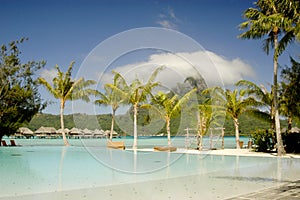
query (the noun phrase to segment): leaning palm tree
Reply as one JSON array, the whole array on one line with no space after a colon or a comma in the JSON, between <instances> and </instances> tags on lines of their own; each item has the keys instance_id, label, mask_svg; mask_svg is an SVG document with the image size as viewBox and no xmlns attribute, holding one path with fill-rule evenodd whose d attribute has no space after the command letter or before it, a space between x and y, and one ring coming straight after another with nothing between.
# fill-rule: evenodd
<instances>
[{"instance_id":1,"label":"leaning palm tree","mask_svg":"<svg viewBox=\"0 0 300 200\"><path fill-rule=\"evenodd\" d=\"M239 122L238 120L240 115L247 111L251 111L257 106L262 105L257 101L256 101L254 97L250 96L246 97L246 91L242 89L238 90L239 89L235 89L232 91L228 89L223 90L222 88L218 87L214 88L213 87L214 92L218 92L217 93L224 103L226 112L232 119L234 123L235 128L236 148L238 149L240 148L239 131Z\"/></svg>"},{"instance_id":2,"label":"leaning palm tree","mask_svg":"<svg viewBox=\"0 0 300 200\"><path fill-rule=\"evenodd\" d=\"M157 107L147 104L146 106L154 107L157 112L161 118L165 121L166 125L167 134L168 142L168 146L171 146L171 136L170 123L171 119L179 114L183 105L189 101L191 97L191 95L195 93L196 89L192 89L182 97L180 99L178 95L169 93L169 94L159 91L155 96L154 95L152 100L154 104L159 106Z\"/></svg>"},{"instance_id":3,"label":"leaning palm tree","mask_svg":"<svg viewBox=\"0 0 300 200\"><path fill-rule=\"evenodd\" d=\"M264 51L268 54L271 46L274 50L273 59L274 70L273 83L272 93L274 94L273 104L274 102L275 121L275 125L277 141L278 156L284 155L284 151L280 129L280 124L278 106L278 85L277 81L278 65L278 58L285 49L289 43L293 40L294 36L292 29L294 25L294 20L295 1L287 0L259 0L255 3L256 7L254 8L248 8L244 13L244 17L248 20L240 24L240 28L247 31L239 35L240 38L247 39L260 39L266 36L263 47ZM280 38L280 34L284 34L284 36Z\"/></svg>"},{"instance_id":4,"label":"leaning palm tree","mask_svg":"<svg viewBox=\"0 0 300 200\"><path fill-rule=\"evenodd\" d=\"M106 106L110 105L112 109L112 117L111 126L110 137L110 141L112 141L112 137L114 129L115 114L120 105L125 102L124 93L126 91L122 90L122 93L116 91L114 88L115 87L119 88L124 87L126 82L125 81L123 77L117 72L113 71L114 77L114 81L112 85L110 84L106 84L104 85L105 93L98 92L100 93L96 96L98 96L101 98L97 100L96 99L95 104L102 105L106 105Z\"/></svg>"},{"instance_id":5,"label":"leaning palm tree","mask_svg":"<svg viewBox=\"0 0 300 200\"><path fill-rule=\"evenodd\" d=\"M57 64L55 67L57 70L57 77L53 78L52 83L52 84L48 82L43 78L38 78L40 84L44 85L49 92L56 98L60 100L60 118L63 140L65 145L69 147L69 143L66 137L64 129L64 120L63 118L64 114L64 110L66 101L70 100L70 101L79 99L83 100L87 102L91 99L89 99L89 96L93 94L95 95L97 91L90 89L86 88L96 83L95 81L91 80L89 80L85 81L84 78L80 78L77 80L72 80L71 75L74 62L71 62L68 69L66 73L62 72L58 66Z\"/></svg>"}]
</instances>

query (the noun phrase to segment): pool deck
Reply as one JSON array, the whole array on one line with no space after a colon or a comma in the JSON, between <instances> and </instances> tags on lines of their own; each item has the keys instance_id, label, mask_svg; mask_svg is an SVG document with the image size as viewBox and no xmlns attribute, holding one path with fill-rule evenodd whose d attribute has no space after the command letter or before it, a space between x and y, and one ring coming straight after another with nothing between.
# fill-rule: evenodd
<instances>
[{"instance_id":1,"label":"pool deck","mask_svg":"<svg viewBox=\"0 0 300 200\"><path fill-rule=\"evenodd\" d=\"M194 154L213 155L218 155L237 156L246 156L265 157L277 157L277 154L275 153L269 153L259 152L255 152L250 149L226 149L208 150L204 150L202 151L190 149L184 149L178 148L177 151L171 152L174 153L178 153L182 154L183 153L190 154ZM300 160L300 154L286 154L281 158L299 158ZM144 149L137 149L137 151L147 151L152 152L153 150L154 149L146 148ZM130 148L126 148L126 150L130 151L134 151L134 150Z\"/></svg>"},{"instance_id":2,"label":"pool deck","mask_svg":"<svg viewBox=\"0 0 300 200\"><path fill-rule=\"evenodd\" d=\"M292 182L279 187L274 187L266 189L260 191L247 194L227 199L225 200L254 200L252 199L261 200L296 200L300 199L300 180Z\"/></svg>"}]
</instances>

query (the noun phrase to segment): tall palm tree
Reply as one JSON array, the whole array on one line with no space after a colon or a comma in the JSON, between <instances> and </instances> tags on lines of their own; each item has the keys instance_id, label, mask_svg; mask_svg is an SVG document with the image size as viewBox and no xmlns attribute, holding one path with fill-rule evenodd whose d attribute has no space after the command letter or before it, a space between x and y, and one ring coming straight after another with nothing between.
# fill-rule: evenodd
<instances>
[{"instance_id":1,"label":"tall palm tree","mask_svg":"<svg viewBox=\"0 0 300 200\"><path fill-rule=\"evenodd\" d=\"M253 110L253 107L261 105L258 101L256 101L254 97L250 96L246 97L246 91L242 89L235 89L232 91L228 89L223 90L223 89L218 87L213 89L215 93L216 91L221 98L224 103L226 112L232 119L234 123L235 128L236 148L238 149L240 148L239 131L239 122L238 120L240 115L247 111L249 111Z\"/></svg>"},{"instance_id":2,"label":"tall palm tree","mask_svg":"<svg viewBox=\"0 0 300 200\"><path fill-rule=\"evenodd\" d=\"M117 85L119 86L115 86L112 84L108 84L108 87L112 88L113 90L124 98L126 103L131 104L133 108L133 125L134 123L133 132L133 137L134 135L133 144L133 149L137 149L137 123L138 107L139 107L141 103L146 102L147 100L148 95L150 95L152 91L155 87L159 86L159 82L155 82L155 77L156 79L157 75L164 67L163 66L158 68L151 74L151 75L147 82L144 85L139 79L135 79L129 86L123 77L122 80L122 84ZM118 76L122 76L118 72Z\"/></svg>"},{"instance_id":3,"label":"tall palm tree","mask_svg":"<svg viewBox=\"0 0 300 200\"><path fill-rule=\"evenodd\" d=\"M83 100L87 102L90 100L89 96L93 94L95 95L97 91L90 89L86 88L96 83L95 81L91 80L89 80L85 81L84 78L80 78L77 80L72 80L71 75L74 62L71 62L68 69L66 73L62 72L57 64L55 67L57 70L57 77L53 78L52 83L52 84L48 82L43 78L38 78L40 84L44 85L49 92L56 98L60 100L60 118L63 140L65 145L69 147L69 143L66 137L64 130L64 121L63 117L64 115L64 110L66 101L70 100L71 101L80 99Z\"/></svg>"},{"instance_id":4,"label":"tall palm tree","mask_svg":"<svg viewBox=\"0 0 300 200\"><path fill-rule=\"evenodd\" d=\"M176 115L180 114L182 106L190 100L191 96L191 95L195 93L196 89L192 89L182 97L180 99L178 95L170 93L168 94L165 93L160 91L155 96L154 95L152 100L155 105L158 105L158 107L153 106L149 105L149 106L154 107L157 112L162 119L166 122L166 126L168 142L168 146L171 146L171 135L170 124L171 118L175 117Z\"/></svg>"},{"instance_id":5,"label":"tall palm tree","mask_svg":"<svg viewBox=\"0 0 300 200\"><path fill-rule=\"evenodd\" d=\"M104 85L105 93L98 92L100 93L96 96L98 96L101 98L95 101L95 103L99 105L106 105L106 106L110 105L112 109L112 117L111 126L110 137L110 141L112 141L112 137L114 129L115 114L120 105L120 104L124 103L125 99L124 97L124 93L122 94L121 94L115 90L114 91L114 87L121 88L125 86L125 81L123 77L117 72L113 71L114 76L114 80L113 85L110 84L106 84Z\"/></svg>"},{"instance_id":6,"label":"tall palm tree","mask_svg":"<svg viewBox=\"0 0 300 200\"><path fill-rule=\"evenodd\" d=\"M246 39L260 39L266 36L268 37L264 41L263 49L268 55L270 47L274 49L273 56L273 65L274 69L273 80L273 86L272 90L274 95L273 101L274 105L275 119L275 124L276 134L277 140L278 156L284 155L284 151L281 134L279 117L278 104L278 85L277 81L278 65L278 59L279 55L283 52L289 43L293 40L294 36L292 29L294 20L294 14L293 16L294 6L294 1L288 0L259 0L255 3L256 7L254 8L248 8L244 13L244 17L248 20L240 24L241 29L246 31L238 36L241 38ZM279 38L282 33L284 33L283 37Z\"/></svg>"}]
</instances>

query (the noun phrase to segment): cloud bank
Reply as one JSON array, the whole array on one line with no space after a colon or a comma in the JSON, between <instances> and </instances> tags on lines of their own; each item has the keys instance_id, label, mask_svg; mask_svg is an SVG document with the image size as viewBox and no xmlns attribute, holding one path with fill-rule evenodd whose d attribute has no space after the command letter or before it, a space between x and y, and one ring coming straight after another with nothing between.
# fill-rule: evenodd
<instances>
[{"instance_id":1,"label":"cloud bank","mask_svg":"<svg viewBox=\"0 0 300 200\"><path fill-rule=\"evenodd\" d=\"M161 82L165 87L170 88L174 87L179 82L183 82L187 77L192 76L196 78L200 76L203 77L209 87L223 84L226 86L232 85L239 80L247 78L254 78L255 74L251 66L245 62L238 58L232 59L228 59L209 51L199 51L195 52L167 53L151 54L145 62L138 62L121 66L117 66L114 70L122 74L128 83L130 83L137 78L145 82L147 81L153 71L160 66L164 66L165 68L157 77L157 81ZM104 84L112 80L112 73L104 73L101 78L101 82Z\"/></svg>"}]
</instances>

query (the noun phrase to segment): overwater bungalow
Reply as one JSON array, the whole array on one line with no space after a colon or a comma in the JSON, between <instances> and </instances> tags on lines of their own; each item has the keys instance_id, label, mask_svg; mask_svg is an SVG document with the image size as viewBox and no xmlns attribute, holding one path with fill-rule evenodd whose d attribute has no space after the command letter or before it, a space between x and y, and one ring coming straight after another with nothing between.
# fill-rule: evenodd
<instances>
[{"instance_id":1,"label":"overwater bungalow","mask_svg":"<svg viewBox=\"0 0 300 200\"><path fill-rule=\"evenodd\" d=\"M110 130L106 130L104 133L107 138L111 137L110 136L110 132L112 132ZM112 136L114 138L116 138L120 135L115 131L113 131Z\"/></svg>"},{"instance_id":2,"label":"overwater bungalow","mask_svg":"<svg viewBox=\"0 0 300 200\"><path fill-rule=\"evenodd\" d=\"M44 127L42 126L33 133L35 133L37 138L52 138L56 136L57 136L56 129L53 127Z\"/></svg>"},{"instance_id":3,"label":"overwater bungalow","mask_svg":"<svg viewBox=\"0 0 300 200\"><path fill-rule=\"evenodd\" d=\"M86 128L82 130L82 137L85 138L92 138L94 133L92 133L94 132L90 130Z\"/></svg>"},{"instance_id":4,"label":"overwater bungalow","mask_svg":"<svg viewBox=\"0 0 300 200\"><path fill-rule=\"evenodd\" d=\"M57 130L57 135L58 137L62 137L62 129L61 128ZM65 127L64 132L67 136L70 132L70 129L66 128Z\"/></svg>"},{"instance_id":5,"label":"overwater bungalow","mask_svg":"<svg viewBox=\"0 0 300 200\"><path fill-rule=\"evenodd\" d=\"M83 132L81 131L83 130L74 127L70 130L69 135L69 137L79 139Z\"/></svg>"},{"instance_id":6,"label":"overwater bungalow","mask_svg":"<svg viewBox=\"0 0 300 200\"><path fill-rule=\"evenodd\" d=\"M96 138L101 138L105 137L105 132L103 130L95 129L94 132L93 137Z\"/></svg>"},{"instance_id":7,"label":"overwater bungalow","mask_svg":"<svg viewBox=\"0 0 300 200\"><path fill-rule=\"evenodd\" d=\"M35 135L33 131L26 127L20 127L16 133L15 136L17 138L25 138L23 137L28 138L33 138Z\"/></svg>"}]
</instances>

